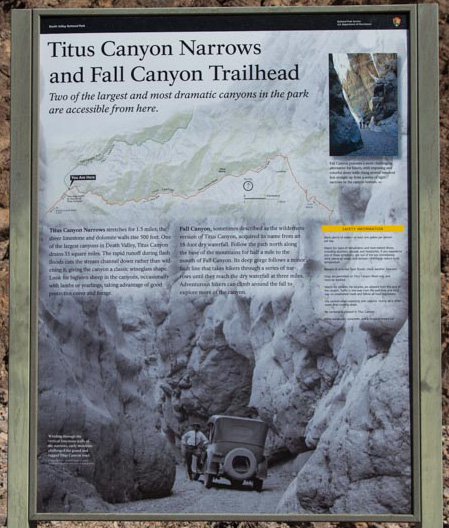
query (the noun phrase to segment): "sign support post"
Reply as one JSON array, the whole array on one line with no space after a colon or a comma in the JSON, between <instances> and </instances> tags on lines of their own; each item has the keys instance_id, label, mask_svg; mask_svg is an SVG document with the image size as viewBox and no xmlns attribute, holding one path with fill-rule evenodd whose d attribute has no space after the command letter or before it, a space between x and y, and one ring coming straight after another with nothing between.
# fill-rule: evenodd
<instances>
[{"instance_id":1,"label":"sign support post","mask_svg":"<svg viewBox=\"0 0 449 528\"><path fill-rule=\"evenodd\" d=\"M9 379L8 500L8 528L15 528L35 525L29 518L29 449L30 427L30 382L31 286L31 206L32 132L32 14L30 10L15 11L12 21L12 59L11 112L12 116L11 135L11 162L10 209L13 213L11 218L10 257L13 264L10 269L10 348Z\"/></svg>"},{"instance_id":2,"label":"sign support post","mask_svg":"<svg viewBox=\"0 0 449 528\"><path fill-rule=\"evenodd\" d=\"M441 357L440 258L439 246L440 232L439 185L439 120L438 103L439 97L438 82L438 34L435 30L438 25L438 12L435 6L418 5L418 33L421 38L418 53L419 184L420 250L420 305L421 324L420 328L421 416L421 444L422 454L421 461L422 523L423 528L429 528L440 525L443 506L442 497L441 422Z\"/></svg>"}]
</instances>

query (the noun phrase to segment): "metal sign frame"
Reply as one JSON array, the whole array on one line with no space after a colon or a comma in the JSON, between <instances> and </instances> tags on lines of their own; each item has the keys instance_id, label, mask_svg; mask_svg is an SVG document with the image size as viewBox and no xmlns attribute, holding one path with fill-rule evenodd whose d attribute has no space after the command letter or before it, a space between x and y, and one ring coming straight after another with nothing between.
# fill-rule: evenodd
<instances>
[{"instance_id":1,"label":"metal sign frame","mask_svg":"<svg viewBox=\"0 0 449 528\"><path fill-rule=\"evenodd\" d=\"M359 6L339 8L294 8L226 9L226 13L267 14L275 16L279 13L320 13L408 12L411 21L410 36L410 112L412 192L411 220L412 226L412 267L411 282L415 297L413 335L415 353L412 362L413 421L414 511L413 515L257 515L215 515L171 514L150 516L146 514L35 514L32 507L36 485L32 461L35 455L36 413L36 396L31 389L36 373L36 359L32 357L36 333L35 301L37 297L37 272L35 235L37 202L36 190L38 153L37 149L38 71L37 41L40 19L52 15L111 15L119 17L123 14L168 15L174 14L223 13L221 9L188 9L116 10L112 9L20 10L13 12L12 33L12 70L11 191L11 253L10 356L9 379L10 394L9 429L8 528L16 528L35 525L38 520L190 520L256 520L418 522L424 528L431 528L441 525L442 504L441 425L440 396L441 383L440 360L439 153L438 112L438 14L436 5L402 5L398 6Z\"/></svg>"}]
</instances>

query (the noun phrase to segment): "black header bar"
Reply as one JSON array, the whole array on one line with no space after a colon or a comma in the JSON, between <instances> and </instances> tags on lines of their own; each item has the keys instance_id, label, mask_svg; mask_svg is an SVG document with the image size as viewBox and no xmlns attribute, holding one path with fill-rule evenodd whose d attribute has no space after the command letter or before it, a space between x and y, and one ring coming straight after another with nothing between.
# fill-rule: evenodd
<instances>
[{"instance_id":1,"label":"black header bar","mask_svg":"<svg viewBox=\"0 0 449 528\"><path fill-rule=\"evenodd\" d=\"M40 16L41 26L41 34L52 34L150 32L194 32L217 31L262 31L285 30L362 30L384 29L383 30L409 29L409 14L399 11L386 13L303 13L286 13L278 14L268 13L240 14L236 13L210 14L200 14L132 15L48 16L44 15Z\"/></svg>"}]
</instances>

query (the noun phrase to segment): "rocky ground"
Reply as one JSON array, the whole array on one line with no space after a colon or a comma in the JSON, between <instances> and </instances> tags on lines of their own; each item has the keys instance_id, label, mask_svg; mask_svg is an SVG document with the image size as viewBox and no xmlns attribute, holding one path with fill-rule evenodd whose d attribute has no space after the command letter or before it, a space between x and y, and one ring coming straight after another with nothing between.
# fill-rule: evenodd
<instances>
[{"instance_id":1,"label":"rocky ground","mask_svg":"<svg viewBox=\"0 0 449 528\"><path fill-rule=\"evenodd\" d=\"M348 155L359 156L370 156L380 152L384 153L386 155L392 155L397 149L395 139L391 135L384 133L374 132L368 129L361 129L360 131L363 142L363 148Z\"/></svg>"},{"instance_id":2,"label":"rocky ground","mask_svg":"<svg viewBox=\"0 0 449 528\"><path fill-rule=\"evenodd\" d=\"M255 512L260 514L275 511L285 489L290 482L295 473L287 467L281 467L271 468L264 483L264 489L259 493L253 491L252 486L246 484L237 489L231 487L228 479L218 479L209 490L203 487L203 476L196 481L188 481L184 467L178 466L175 484L170 496L154 501L143 500L130 503L113 505L113 511L131 513L146 512L149 508L158 513L167 513L175 511L192 512L213 511L217 504L225 511L233 511L237 513L248 513Z\"/></svg>"},{"instance_id":3,"label":"rocky ground","mask_svg":"<svg viewBox=\"0 0 449 528\"><path fill-rule=\"evenodd\" d=\"M403 3L399 1L395 2L339 0L324 0L320 2L312 0L295 1L290 0L108 0L1 0L0 5L0 468L1 472L0 485L0 527L6 523L6 492L7 396L8 344L7 336L8 320L8 277L9 265L8 242L9 231L8 188L9 175L8 171L9 157L9 99L10 14L12 8L55 7L159 7L182 6L189 7L212 6L218 7L241 6L306 5L340 5L393 3ZM445 506L444 514L446 526L449 526L449 427L448 423L449 391L449 158L448 154L449 134L449 0L440 0L440 72L441 116L440 126L441 138L441 204L442 208L441 231L442 328L443 370L443 405L444 415L443 438L443 455L445 466L445 484L444 488ZM178 528L186 523L157 523L111 522L69 523L54 522L38 524L43 528L75 526L89 528ZM262 528L287 528L287 524L273 523L216 523L207 523L208 528ZM384 526L391 528L402 525L367 523L354 524L350 523L331 524L327 523L315 523L316 528L331 528L335 526L342 528L372 528ZM205 528L206 524L194 522L188 525L192 528ZM311 523L296 523L295 526L310 527Z\"/></svg>"}]
</instances>

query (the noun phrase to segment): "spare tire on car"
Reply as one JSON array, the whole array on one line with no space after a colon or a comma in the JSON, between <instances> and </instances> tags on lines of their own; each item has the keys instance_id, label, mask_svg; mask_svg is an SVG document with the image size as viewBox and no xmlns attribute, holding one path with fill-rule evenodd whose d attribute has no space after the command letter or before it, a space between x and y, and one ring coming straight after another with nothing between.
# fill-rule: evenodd
<instances>
[{"instance_id":1,"label":"spare tire on car","mask_svg":"<svg viewBox=\"0 0 449 528\"><path fill-rule=\"evenodd\" d=\"M225 474L233 480L242 481L253 477L257 470L257 463L255 455L249 450L245 448L235 448L227 454L224 460L223 467Z\"/></svg>"},{"instance_id":2,"label":"spare tire on car","mask_svg":"<svg viewBox=\"0 0 449 528\"><path fill-rule=\"evenodd\" d=\"M259 419L220 415L212 415L208 421L208 440L207 451L205 459L199 470L202 475L205 488L210 488L215 480L223 478L228 479L234 488L241 488L245 481L253 484L253 489L260 492L264 481L267 477L267 462L263 452L268 431L268 424Z\"/></svg>"}]
</instances>

